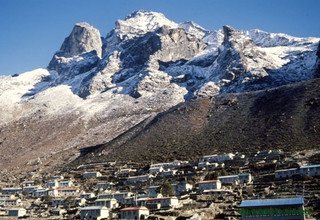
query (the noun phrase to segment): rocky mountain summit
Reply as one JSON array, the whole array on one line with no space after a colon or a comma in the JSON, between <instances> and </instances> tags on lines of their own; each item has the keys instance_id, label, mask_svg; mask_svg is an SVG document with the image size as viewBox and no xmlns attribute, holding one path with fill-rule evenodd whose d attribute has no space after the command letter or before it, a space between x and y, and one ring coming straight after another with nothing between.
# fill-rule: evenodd
<instances>
[{"instance_id":1,"label":"rocky mountain summit","mask_svg":"<svg viewBox=\"0 0 320 220\"><path fill-rule=\"evenodd\" d=\"M102 55L102 42L100 34L98 30L86 23L77 23L68 37L64 41L59 51L56 52L49 64L48 70L54 70L59 74L61 83L62 82L67 79L70 79L78 75L89 71L96 66L98 62Z\"/></svg>"},{"instance_id":2,"label":"rocky mountain summit","mask_svg":"<svg viewBox=\"0 0 320 220\"><path fill-rule=\"evenodd\" d=\"M193 22L186 22L178 24L167 19L163 14L149 11L135 11L123 20L118 20L115 27L104 39L102 44L99 31L85 23L77 23L70 35L63 43L60 50L54 56L47 69L58 71L60 83L77 75L81 78L77 88L73 92L83 98L103 92L109 92L115 94L126 94L135 98L157 91L167 92L179 89L185 101L200 94L210 94L211 89L204 91L210 87L214 87L214 94L229 92L239 92L256 90L278 86L314 78L313 66L316 62L316 49L318 42L318 38L297 38L282 34L267 33L259 30L241 31L225 25L221 31L208 31ZM160 83L162 78L170 83ZM152 82L152 89L145 85Z\"/></svg>"},{"instance_id":3,"label":"rocky mountain summit","mask_svg":"<svg viewBox=\"0 0 320 220\"><path fill-rule=\"evenodd\" d=\"M232 93L250 92L273 88L312 79L319 76L319 38L300 38L278 33L270 33L255 29L246 31L238 30L230 26L225 26L220 30L207 30L193 22L175 23L160 13L140 10L132 13L123 20L116 21L115 27L105 37L101 37L100 32L87 23L77 23L62 44L60 50L55 53L46 69L39 69L15 76L0 76L0 148L4 153L0 161L0 167L9 168L26 167L30 160L36 159L50 167L74 157L78 148L107 142L140 124L148 123L159 113L163 114L176 105L199 98L210 98ZM18 162L15 158L21 158Z\"/></svg>"}]
</instances>

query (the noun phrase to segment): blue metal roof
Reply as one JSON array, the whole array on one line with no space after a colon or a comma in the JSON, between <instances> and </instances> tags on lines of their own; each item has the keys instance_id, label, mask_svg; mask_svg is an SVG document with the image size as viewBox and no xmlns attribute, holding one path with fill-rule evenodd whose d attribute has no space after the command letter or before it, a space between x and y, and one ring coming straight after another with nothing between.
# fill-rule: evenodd
<instances>
[{"instance_id":1,"label":"blue metal roof","mask_svg":"<svg viewBox=\"0 0 320 220\"><path fill-rule=\"evenodd\" d=\"M253 207L272 206L283 206L298 205L302 205L304 204L304 200L303 197L298 197L294 198L290 198L272 199L266 199L248 200L243 200L240 205L240 207Z\"/></svg>"}]
</instances>

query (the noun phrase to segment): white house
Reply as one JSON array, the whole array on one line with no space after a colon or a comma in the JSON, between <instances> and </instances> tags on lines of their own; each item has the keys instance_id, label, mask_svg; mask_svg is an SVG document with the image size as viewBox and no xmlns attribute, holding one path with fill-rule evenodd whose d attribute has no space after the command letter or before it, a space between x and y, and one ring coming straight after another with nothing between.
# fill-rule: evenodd
<instances>
[{"instance_id":1,"label":"white house","mask_svg":"<svg viewBox=\"0 0 320 220\"><path fill-rule=\"evenodd\" d=\"M172 177L176 175L177 171L178 170L172 169L168 169L170 170L166 170L161 173L161 176L164 177Z\"/></svg>"},{"instance_id":2,"label":"white house","mask_svg":"<svg viewBox=\"0 0 320 220\"><path fill-rule=\"evenodd\" d=\"M131 220L135 219L139 220L140 219L147 219L149 215L149 210L145 207L129 207L119 210L121 211L120 216L121 214L121 219L127 220Z\"/></svg>"},{"instance_id":3,"label":"white house","mask_svg":"<svg viewBox=\"0 0 320 220\"><path fill-rule=\"evenodd\" d=\"M27 181L22 182L22 187L34 186L35 184L36 183L32 180L25 180Z\"/></svg>"},{"instance_id":4,"label":"white house","mask_svg":"<svg viewBox=\"0 0 320 220\"><path fill-rule=\"evenodd\" d=\"M110 193L102 194L98 195L98 199L108 199L115 198L118 202L120 204L125 204L126 198L129 197L130 197L134 194L130 192L116 192L114 193Z\"/></svg>"},{"instance_id":5,"label":"white house","mask_svg":"<svg viewBox=\"0 0 320 220\"><path fill-rule=\"evenodd\" d=\"M92 219L96 219L98 220L104 218L108 218L109 216L109 212L108 208L99 206L92 206L88 207L85 207L80 210L80 219L83 220Z\"/></svg>"},{"instance_id":6,"label":"white house","mask_svg":"<svg viewBox=\"0 0 320 220\"><path fill-rule=\"evenodd\" d=\"M213 189L220 189L221 187L221 181L219 180L208 180L204 181L198 182L198 187L200 191L208 190Z\"/></svg>"},{"instance_id":7,"label":"white house","mask_svg":"<svg viewBox=\"0 0 320 220\"><path fill-rule=\"evenodd\" d=\"M284 169L275 171L275 178L278 179L285 178L289 178L293 176L293 175L312 176L319 176L320 174L320 165L305 165L298 168L296 168Z\"/></svg>"},{"instance_id":8,"label":"white house","mask_svg":"<svg viewBox=\"0 0 320 220\"><path fill-rule=\"evenodd\" d=\"M130 183L134 184L135 183L139 183L146 182L150 179L151 175L142 175L138 176L132 176L128 177L126 182L130 184Z\"/></svg>"},{"instance_id":9,"label":"white house","mask_svg":"<svg viewBox=\"0 0 320 220\"><path fill-rule=\"evenodd\" d=\"M200 161L198 164L198 168L211 168L211 169L216 168L220 165L219 164L214 162L215 163L211 163L207 161Z\"/></svg>"},{"instance_id":10,"label":"white house","mask_svg":"<svg viewBox=\"0 0 320 220\"><path fill-rule=\"evenodd\" d=\"M103 175L99 172L87 172L83 173L82 177L83 179L87 179L100 177Z\"/></svg>"},{"instance_id":11,"label":"white house","mask_svg":"<svg viewBox=\"0 0 320 220\"><path fill-rule=\"evenodd\" d=\"M99 200L100 199L109 199L114 198L114 193L108 192L109 193L104 193L100 194L97 196Z\"/></svg>"},{"instance_id":12,"label":"white house","mask_svg":"<svg viewBox=\"0 0 320 220\"><path fill-rule=\"evenodd\" d=\"M27 185L29 186L24 186L23 188L23 192L30 194L34 192L35 191L40 188L40 186L30 185L31 186Z\"/></svg>"},{"instance_id":13,"label":"white house","mask_svg":"<svg viewBox=\"0 0 320 220\"><path fill-rule=\"evenodd\" d=\"M155 204L160 204L159 208L174 208L178 206L179 205L179 201L177 197L161 197L157 198L144 198L138 199L138 204L140 205L144 205L150 207L154 207Z\"/></svg>"},{"instance_id":14,"label":"white house","mask_svg":"<svg viewBox=\"0 0 320 220\"><path fill-rule=\"evenodd\" d=\"M117 200L119 204L124 204L125 202L125 198L128 197L133 196L133 193L129 192L117 192L113 194L115 199Z\"/></svg>"},{"instance_id":15,"label":"white house","mask_svg":"<svg viewBox=\"0 0 320 220\"><path fill-rule=\"evenodd\" d=\"M0 192L0 198L15 198L15 195L11 195L1 194Z\"/></svg>"},{"instance_id":16,"label":"white house","mask_svg":"<svg viewBox=\"0 0 320 220\"><path fill-rule=\"evenodd\" d=\"M96 184L96 188L99 190L101 189L104 190L109 189L115 185L114 183L110 182L99 182Z\"/></svg>"},{"instance_id":17,"label":"white house","mask_svg":"<svg viewBox=\"0 0 320 220\"><path fill-rule=\"evenodd\" d=\"M119 204L118 203L116 199L97 199L95 202L95 206L103 206L109 208L107 209L112 209L117 208Z\"/></svg>"},{"instance_id":18,"label":"white house","mask_svg":"<svg viewBox=\"0 0 320 220\"><path fill-rule=\"evenodd\" d=\"M50 189L55 188L59 186L59 184L58 180L51 180L46 183L46 187Z\"/></svg>"},{"instance_id":19,"label":"white house","mask_svg":"<svg viewBox=\"0 0 320 220\"><path fill-rule=\"evenodd\" d=\"M230 160L233 160L235 156L235 154L231 153L223 153L225 154L221 154L217 155L219 154L209 155L203 156L202 161L213 162L218 162L218 163Z\"/></svg>"},{"instance_id":20,"label":"white house","mask_svg":"<svg viewBox=\"0 0 320 220\"><path fill-rule=\"evenodd\" d=\"M95 197L95 194L93 193L87 193L83 192L80 194L80 198L90 199L91 198Z\"/></svg>"},{"instance_id":21,"label":"white house","mask_svg":"<svg viewBox=\"0 0 320 220\"><path fill-rule=\"evenodd\" d=\"M22 193L23 189L19 187L8 187L6 188L2 188L2 194L7 195L13 195L17 194Z\"/></svg>"},{"instance_id":22,"label":"white house","mask_svg":"<svg viewBox=\"0 0 320 220\"><path fill-rule=\"evenodd\" d=\"M58 193L58 196L66 197L71 196L75 196L79 195L79 189L74 187L60 187L56 189Z\"/></svg>"},{"instance_id":23,"label":"white house","mask_svg":"<svg viewBox=\"0 0 320 220\"><path fill-rule=\"evenodd\" d=\"M0 198L0 205L5 206L19 206L21 203L21 199L12 197L7 197L9 198L2 197L4 198Z\"/></svg>"},{"instance_id":24,"label":"white house","mask_svg":"<svg viewBox=\"0 0 320 220\"><path fill-rule=\"evenodd\" d=\"M49 189L48 191L48 195L52 197L56 197L59 196L59 191L55 188L53 189Z\"/></svg>"},{"instance_id":25,"label":"white house","mask_svg":"<svg viewBox=\"0 0 320 220\"><path fill-rule=\"evenodd\" d=\"M65 209L57 208L58 209L53 209L49 212L54 216L61 216L67 213L67 210Z\"/></svg>"},{"instance_id":26,"label":"white house","mask_svg":"<svg viewBox=\"0 0 320 220\"><path fill-rule=\"evenodd\" d=\"M8 216L13 217L23 217L25 216L27 212L26 209L22 208L11 208L13 209L9 209L8 212Z\"/></svg>"},{"instance_id":27,"label":"white house","mask_svg":"<svg viewBox=\"0 0 320 220\"><path fill-rule=\"evenodd\" d=\"M146 205L147 204L155 204L159 203L161 206L161 208L173 208L178 206L179 205L179 201L177 197L163 197L159 198L151 198L147 199Z\"/></svg>"},{"instance_id":28,"label":"white house","mask_svg":"<svg viewBox=\"0 0 320 220\"><path fill-rule=\"evenodd\" d=\"M72 187L74 185L72 180L63 180L58 182L58 187Z\"/></svg>"},{"instance_id":29,"label":"white house","mask_svg":"<svg viewBox=\"0 0 320 220\"><path fill-rule=\"evenodd\" d=\"M52 198L49 204L51 204L49 205L55 207L62 206L65 204L65 198L61 198L61 197L59 198Z\"/></svg>"},{"instance_id":30,"label":"white house","mask_svg":"<svg viewBox=\"0 0 320 220\"><path fill-rule=\"evenodd\" d=\"M236 185L240 183L239 175L228 175L226 176L219 176L218 178L221 182L223 184L234 184Z\"/></svg>"},{"instance_id":31,"label":"white house","mask_svg":"<svg viewBox=\"0 0 320 220\"><path fill-rule=\"evenodd\" d=\"M36 190L33 192L33 197L40 198L40 197L44 197L49 195L49 189L40 188Z\"/></svg>"},{"instance_id":32,"label":"white house","mask_svg":"<svg viewBox=\"0 0 320 220\"><path fill-rule=\"evenodd\" d=\"M160 167L158 168L162 167L164 170L177 168L178 167L184 164L186 164L189 162L187 161L181 161L175 160L175 161L167 163L163 163L151 164L150 166L150 170L151 168Z\"/></svg>"},{"instance_id":33,"label":"white house","mask_svg":"<svg viewBox=\"0 0 320 220\"><path fill-rule=\"evenodd\" d=\"M164 171L164 168L161 166L159 167L150 167L149 169L149 173L153 175L158 175L156 174L160 173Z\"/></svg>"},{"instance_id":34,"label":"white house","mask_svg":"<svg viewBox=\"0 0 320 220\"><path fill-rule=\"evenodd\" d=\"M131 173L133 173L137 171L136 169L128 168L122 168L118 170L117 175L120 176L127 176Z\"/></svg>"},{"instance_id":35,"label":"white house","mask_svg":"<svg viewBox=\"0 0 320 220\"><path fill-rule=\"evenodd\" d=\"M85 206L86 205L86 201L88 201L84 198L75 198L76 205L79 206Z\"/></svg>"},{"instance_id":36,"label":"white house","mask_svg":"<svg viewBox=\"0 0 320 220\"><path fill-rule=\"evenodd\" d=\"M175 185L175 189L176 193L177 194L179 195L184 193L186 192L190 192L193 188L193 186L187 182L185 181L181 181Z\"/></svg>"}]
</instances>

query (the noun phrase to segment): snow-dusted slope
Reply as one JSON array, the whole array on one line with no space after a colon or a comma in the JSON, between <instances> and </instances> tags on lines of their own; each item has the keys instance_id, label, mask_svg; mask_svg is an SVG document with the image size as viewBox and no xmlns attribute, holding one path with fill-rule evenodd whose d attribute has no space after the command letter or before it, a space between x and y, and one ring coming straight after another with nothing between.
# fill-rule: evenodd
<instances>
[{"instance_id":1,"label":"snow-dusted slope","mask_svg":"<svg viewBox=\"0 0 320 220\"><path fill-rule=\"evenodd\" d=\"M102 45L99 31L87 23L77 23L70 34L63 43L60 49L53 57L48 67L49 71L42 69L23 74L17 77L2 77L0 82L1 96L1 109L18 109L20 104L42 103L50 107L50 102L55 102L54 93L64 94L65 100L59 100L60 105L52 104L64 110L63 105L77 108L85 104L83 98L91 99L103 93L118 97L128 96L141 99L152 96L155 100L160 93L174 101L166 107L176 104L197 94L206 94L206 88L210 89L207 94L212 94L211 89L216 94L223 92L237 92L267 88L312 78L315 69L318 38L297 38L285 34L269 33L257 29L243 32L227 26L223 30L213 31L206 30L194 22L186 22L178 24L168 19L161 13L140 10L132 13L123 20L118 20L115 27L106 37Z\"/></svg>"},{"instance_id":2,"label":"snow-dusted slope","mask_svg":"<svg viewBox=\"0 0 320 220\"><path fill-rule=\"evenodd\" d=\"M120 39L123 40L131 39L136 37L141 36L149 32L154 31L161 27L166 26L173 28L175 28L178 26L175 22L171 21L164 16L163 14L156 12L147 11L139 10L141 11L136 11L131 14L124 19L126 20L117 20L116 25L115 32Z\"/></svg>"},{"instance_id":3,"label":"snow-dusted slope","mask_svg":"<svg viewBox=\"0 0 320 220\"><path fill-rule=\"evenodd\" d=\"M209 35L209 31L208 31L199 25L191 21L187 21L189 22L186 22L179 24L179 27L183 28L186 32L191 34L195 36L200 39L205 37L208 33Z\"/></svg>"},{"instance_id":4,"label":"snow-dusted slope","mask_svg":"<svg viewBox=\"0 0 320 220\"><path fill-rule=\"evenodd\" d=\"M161 13L140 10L132 13L123 20L118 20L115 27L106 37L102 44L99 31L87 23L77 23L70 34L63 43L60 49L53 57L48 67L49 71L42 69L23 74L17 77L2 77L0 82L1 96L1 109L20 109L16 106L44 103L47 107L56 100L54 93L63 94L66 99L51 105L54 109L66 109L62 106L73 106L71 110L86 104L83 98L91 99L103 93L113 96L118 96L121 100L125 95L135 99L150 97L157 100L157 95L161 94L173 100L166 108L199 94L217 94L225 92L237 92L267 88L303 80L310 79L314 76L318 38L297 38L285 34L269 33L257 29L246 31L239 31L231 27L225 26L223 30L213 31L206 30L194 22L186 22L179 24L169 20Z\"/></svg>"},{"instance_id":5,"label":"snow-dusted slope","mask_svg":"<svg viewBox=\"0 0 320 220\"><path fill-rule=\"evenodd\" d=\"M295 37L282 33L271 33L267 32L257 29L252 29L254 30L245 31L245 34L251 38L257 45L264 47L288 46L293 45L301 45L301 46L319 42L319 38L310 37L308 38L303 38Z\"/></svg>"},{"instance_id":6,"label":"snow-dusted slope","mask_svg":"<svg viewBox=\"0 0 320 220\"><path fill-rule=\"evenodd\" d=\"M24 98L26 94L28 94L31 90L35 89L35 86L38 85L42 88L43 87L47 88L46 79L50 79L50 73L45 69L36 69L36 70L24 73L20 75L15 77L9 76L0 76L0 113L1 115L0 120L0 124L2 124L12 120L17 120L21 117L33 110L27 103L25 104Z\"/></svg>"}]
</instances>

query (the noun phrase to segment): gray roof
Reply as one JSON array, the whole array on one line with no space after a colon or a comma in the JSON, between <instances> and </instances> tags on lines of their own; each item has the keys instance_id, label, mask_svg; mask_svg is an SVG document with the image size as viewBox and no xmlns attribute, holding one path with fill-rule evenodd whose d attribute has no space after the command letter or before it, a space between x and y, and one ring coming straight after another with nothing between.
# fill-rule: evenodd
<instances>
[{"instance_id":1,"label":"gray roof","mask_svg":"<svg viewBox=\"0 0 320 220\"><path fill-rule=\"evenodd\" d=\"M95 202L100 201L118 201L114 198L105 198L107 199L99 198L101 199L96 199Z\"/></svg>"},{"instance_id":2,"label":"gray roof","mask_svg":"<svg viewBox=\"0 0 320 220\"><path fill-rule=\"evenodd\" d=\"M240 176L237 175L228 175L224 176L219 176L218 179L222 179L231 178L236 178Z\"/></svg>"},{"instance_id":3,"label":"gray roof","mask_svg":"<svg viewBox=\"0 0 320 220\"><path fill-rule=\"evenodd\" d=\"M11 208L7 210L9 211L13 211L26 210L26 209L21 207L19 208Z\"/></svg>"},{"instance_id":4,"label":"gray roof","mask_svg":"<svg viewBox=\"0 0 320 220\"><path fill-rule=\"evenodd\" d=\"M300 167L301 169L306 168L315 168L320 167L320 164L316 164L318 165L305 165Z\"/></svg>"},{"instance_id":5,"label":"gray roof","mask_svg":"<svg viewBox=\"0 0 320 220\"><path fill-rule=\"evenodd\" d=\"M253 207L272 206L283 206L298 205L302 205L304 204L304 200L303 197L299 197L295 198L290 198L272 199L266 199L248 200L243 200L240 205L240 207Z\"/></svg>"},{"instance_id":6,"label":"gray roof","mask_svg":"<svg viewBox=\"0 0 320 220\"><path fill-rule=\"evenodd\" d=\"M81 208L81 210L94 210L107 209L106 207L102 206L89 206L87 207Z\"/></svg>"}]
</instances>

